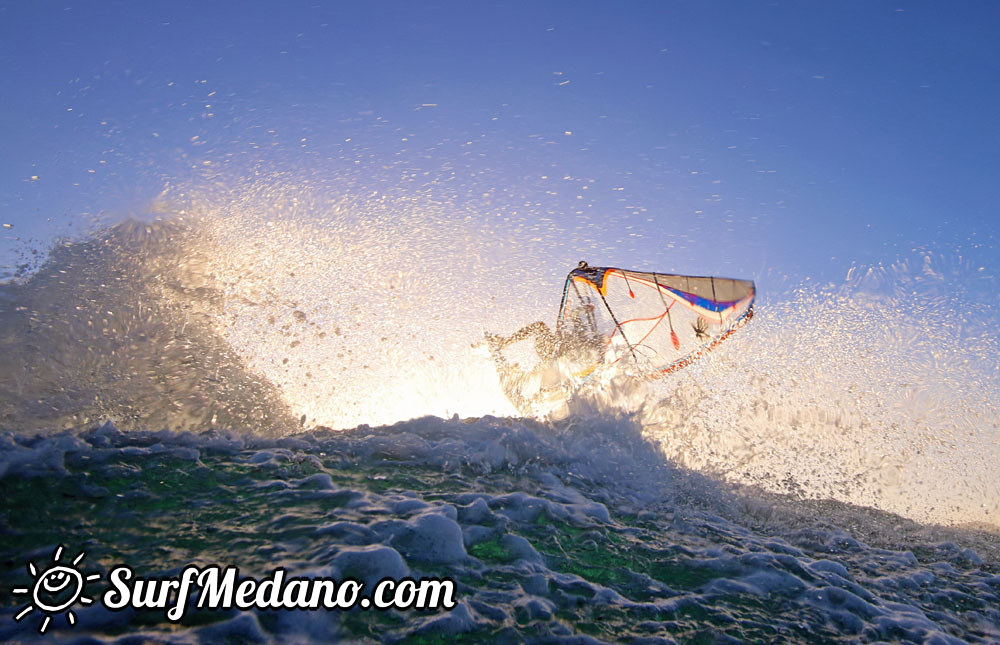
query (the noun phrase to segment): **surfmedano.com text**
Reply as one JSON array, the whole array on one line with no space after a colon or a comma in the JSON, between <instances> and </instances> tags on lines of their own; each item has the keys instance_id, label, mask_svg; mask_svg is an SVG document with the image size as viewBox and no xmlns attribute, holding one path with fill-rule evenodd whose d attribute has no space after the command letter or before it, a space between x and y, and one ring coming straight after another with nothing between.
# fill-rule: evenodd
<instances>
[{"instance_id":1,"label":"surfmedano.com text","mask_svg":"<svg viewBox=\"0 0 1000 645\"><path fill-rule=\"evenodd\" d=\"M339 580L327 577L289 577L282 567L261 578L240 577L238 567L208 566L202 569L189 564L175 577L153 578L137 577L129 566L120 566L112 569L108 576L110 587L100 599L107 609L163 609L168 620L172 622L181 621L190 605L202 609L272 609L345 610L350 608L449 610L455 607L455 582L447 578L384 578L376 583L369 595L363 582L350 578Z\"/></svg>"}]
</instances>

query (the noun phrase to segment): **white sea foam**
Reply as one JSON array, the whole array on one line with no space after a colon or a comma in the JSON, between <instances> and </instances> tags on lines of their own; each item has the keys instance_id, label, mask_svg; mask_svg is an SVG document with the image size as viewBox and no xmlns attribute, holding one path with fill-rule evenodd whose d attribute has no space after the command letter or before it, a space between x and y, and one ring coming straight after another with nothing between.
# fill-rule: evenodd
<instances>
[{"instance_id":1,"label":"white sea foam","mask_svg":"<svg viewBox=\"0 0 1000 645\"><path fill-rule=\"evenodd\" d=\"M513 419L490 362L469 350L485 317L494 331L507 331L544 314L562 275L541 256L529 271L480 233L481 221L438 217L434 200L337 198L272 179L195 204L183 218L152 224L126 223L83 242L59 247L35 277L0 287L3 352L9 369L0 374L0 442L0 480L6 487L11 529L0 538L4 559L18 562L70 537L102 549L102 562L133 558L151 574L196 560L229 558L259 569L282 564L304 575L448 575L461 579L459 607L447 615L403 615L381 622L369 615L220 615L173 633L129 613L111 615L97 607L80 610L80 628L110 642L124 630L153 638L326 640L464 633L509 640L634 637L780 639L830 638L991 641L999 639L996 521L1000 499L996 313L990 273L928 253L894 266L857 268L842 285L810 286L760 301L754 321L707 358L657 386L616 383L582 392L562 420ZM30 640L34 632L3 619L0 638Z\"/></svg>"},{"instance_id":2,"label":"white sea foam","mask_svg":"<svg viewBox=\"0 0 1000 645\"><path fill-rule=\"evenodd\" d=\"M171 490L157 488L157 463L184 463L219 478L242 477L232 469L251 469L243 495L259 495L252 509L268 509L254 522L268 537L261 543L291 570L370 579L432 573L461 578L458 609L448 614L405 614L381 636L394 638L424 633L500 635L508 624L527 639L572 635L589 618L581 606L602 607L623 632L636 636L695 634L700 623L710 633L726 633L714 617L725 611L734 634L806 638L805 634L843 633L855 638L986 642L1000 637L999 544L990 534L917 526L895 516L830 503L818 511L805 502L737 490L669 463L631 418L574 417L552 425L504 419L444 420L430 417L386 427L340 432L319 431L278 439L235 433L120 433L110 426L81 434L31 438L6 435L0 458L18 469L3 480L112 475L160 504L171 502ZM234 638L321 640L331 634L359 636L356 618L278 613L239 615L170 635L155 628L148 635L171 640ZM143 519L124 506L106 507L125 536L142 529ZM215 514L228 503L221 489L192 492L196 508ZM110 642L100 607L79 612L90 633ZM1 634L7 639L32 640L33 629L4 621ZM198 529L207 545L227 522ZM236 563L252 554L238 547L226 553ZM164 533L162 543L172 544L176 536ZM131 616L117 617L132 629Z\"/></svg>"}]
</instances>

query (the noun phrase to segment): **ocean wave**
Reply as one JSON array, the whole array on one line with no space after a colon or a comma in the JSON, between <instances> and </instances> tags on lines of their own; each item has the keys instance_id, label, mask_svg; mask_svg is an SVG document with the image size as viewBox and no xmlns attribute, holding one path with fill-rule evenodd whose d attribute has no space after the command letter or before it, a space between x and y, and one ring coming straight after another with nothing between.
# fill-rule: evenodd
<instances>
[{"instance_id":1,"label":"ocean wave","mask_svg":"<svg viewBox=\"0 0 1000 645\"><path fill-rule=\"evenodd\" d=\"M994 533L920 525L898 516L829 501L817 504L732 486L671 464L631 417L571 417L556 424L490 417L479 419L422 418L389 426L341 431L318 430L282 437L233 432L123 432L109 424L83 432L31 437L7 434L0 447L0 485L8 502L2 556L7 563L48 554L56 542L86 545L89 563L107 567L124 561L145 575L163 575L189 564L230 563L253 575L280 565L297 575L351 575L367 580L407 574L445 576L458 580L459 607L451 612L196 612L177 631L157 612L109 612L99 607L81 609L79 629L105 642L116 642L118 632L172 642L221 638L316 641L332 638L384 640L454 636L497 640L622 639L803 640L832 639L990 642L1000 636L1000 543ZM3 619L4 639L33 640L34 626ZM56 638L69 639L80 632L57 624ZM4 614L16 611L12 597L4 596ZM8 575L14 583L25 575L23 568Z\"/></svg>"}]
</instances>

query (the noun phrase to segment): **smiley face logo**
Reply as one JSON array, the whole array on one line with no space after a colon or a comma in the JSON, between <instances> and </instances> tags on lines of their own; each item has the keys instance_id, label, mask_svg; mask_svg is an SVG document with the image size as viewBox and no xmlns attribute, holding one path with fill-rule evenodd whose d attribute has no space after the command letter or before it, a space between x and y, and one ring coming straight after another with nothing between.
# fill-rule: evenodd
<instances>
[{"instance_id":1,"label":"smiley face logo","mask_svg":"<svg viewBox=\"0 0 1000 645\"><path fill-rule=\"evenodd\" d=\"M65 566L54 566L43 572L38 578L32 592L32 598L37 609L49 613L58 613L72 606L82 594L84 586L84 579L82 574L75 569Z\"/></svg>"},{"instance_id":2,"label":"smiley face logo","mask_svg":"<svg viewBox=\"0 0 1000 645\"><path fill-rule=\"evenodd\" d=\"M65 612L68 625L76 625L76 616L70 608L76 604L89 605L94 601L84 595L86 583L101 578L97 572L86 575L76 568L86 555L82 552L72 560L71 567L59 563L64 548L60 545L54 552L51 565L40 572L33 562L28 561L27 568L35 582L31 588L19 588L12 590L15 595L31 595L31 602L13 618L18 622L34 611L39 611L44 615L39 628L39 633L44 633L50 625L53 616Z\"/></svg>"}]
</instances>

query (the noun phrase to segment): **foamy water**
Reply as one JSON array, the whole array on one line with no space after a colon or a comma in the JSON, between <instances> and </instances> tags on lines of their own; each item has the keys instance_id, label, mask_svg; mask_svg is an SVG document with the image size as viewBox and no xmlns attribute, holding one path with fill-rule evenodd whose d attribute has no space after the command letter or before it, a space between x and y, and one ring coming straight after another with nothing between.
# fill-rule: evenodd
<instances>
[{"instance_id":1,"label":"foamy water","mask_svg":"<svg viewBox=\"0 0 1000 645\"><path fill-rule=\"evenodd\" d=\"M450 612L195 612L179 627L169 626L159 612L110 612L98 606L81 609L75 629L57 620L45 640L68 640L85 633L111 643L123 633L164 641L310 641L466 637L476 640L547 640L573 637L609 641L634 638L776 640L852 639L990 643L1000 637L1000 548L994 534L928 528L891 515L830 502L812 505L781 497L740 492L667 461L629 419L593 416L544 425L515 419L444 420L430 417L385 427L339 432L322 431L270 440L246 433L122 433L109 425L93 431L36 440L6 436L0 458L4 491L9 507L32 511L7 515L4 560L47 557L55 541L85 545L91 568L125 562L149 575L170 573L187 564L238 564L245 575L262 575L279 564L296 576L352 576L371 583L385 576L446 576L458 581L458 606ZM0 633L6 641L39 639L33 622L12 623L13 599L5 594ZM21 568L4 576L12 583L28 582Z\"/></svg>"},{"instance_id":2,"label":"foamy water","mask_svg":"<svg viewBox=\"0 0 1000 645\"><path fill-rule=\"evenodd\" d=\"M160 222L126 222L87 240L58 247L36 275L1 287L4 355L0 481L6 501L1 549L10 586L24 581L24 560L48 555L58 543L85 546L90 564L107 568L122 561L151 576L189 564L230 563L260 574L279 564L300 575L446 575L459 581L459 607L450 613L205 613L175 628L160 615L85 608L75 629L56 623L56 639L86 634L111 643L126 633L173 641L381 639L466 635L474 639L543 640L566 637L777 640L833 639L991 642L999 639L997 339L991 273L964 260L921 251L882 267L856 267L840 285L809 285L760 301L753 322L704 360L665 382L583 391L564 420L513 419L490 362L469 347L485 329L506 332L547 313L535 300L555 302L561 275L549 258L529 272L503 254L503 240L476 238L476 220L435 219L432 203L412 204L412 219L388 199L328 201L288 186L267 196L238 193ZM10 622L17 600L5 594L0 637L31 641L37 626Z\"/></svg>"}]
</instances>

